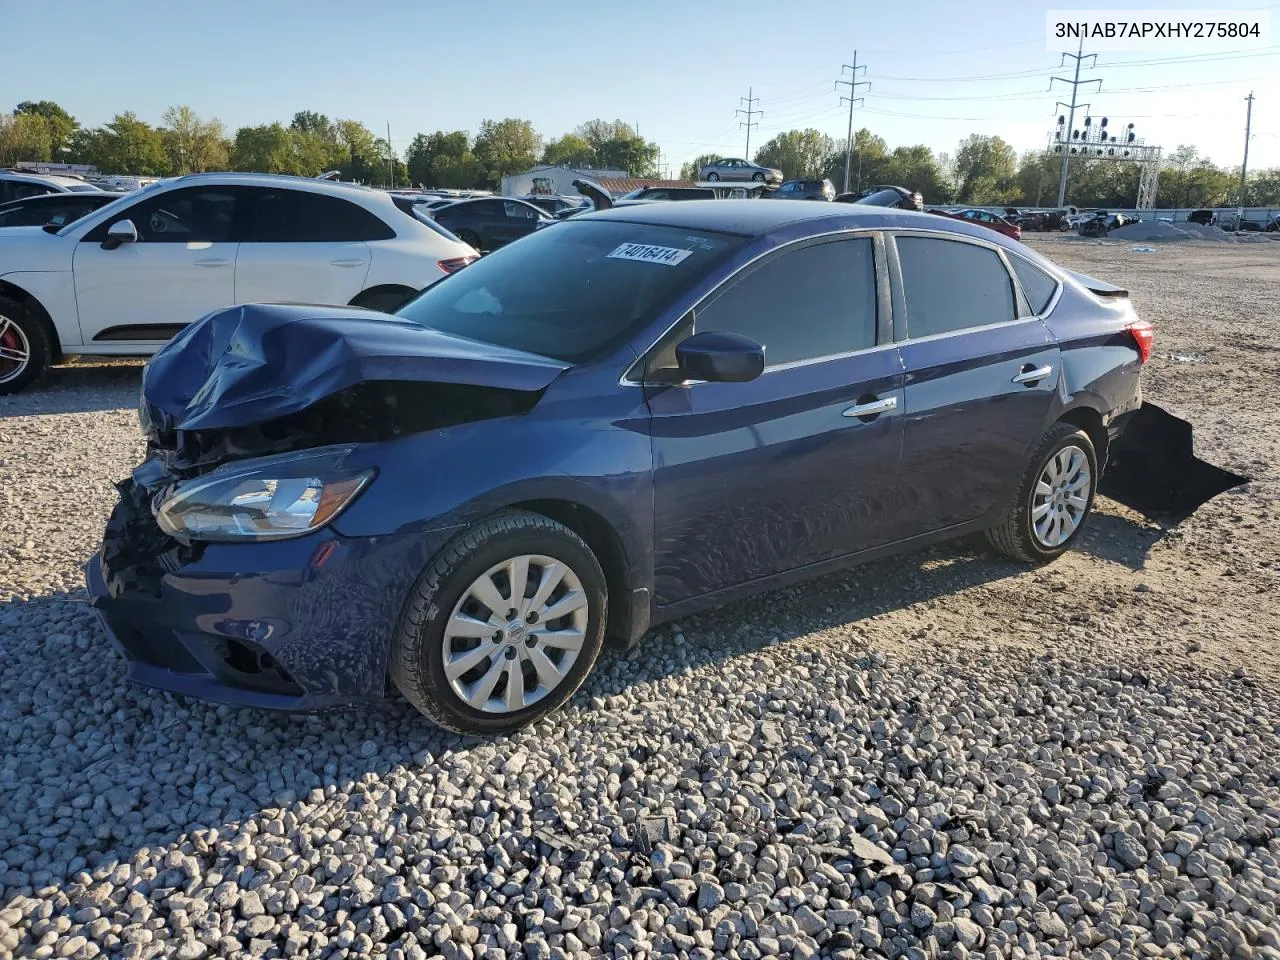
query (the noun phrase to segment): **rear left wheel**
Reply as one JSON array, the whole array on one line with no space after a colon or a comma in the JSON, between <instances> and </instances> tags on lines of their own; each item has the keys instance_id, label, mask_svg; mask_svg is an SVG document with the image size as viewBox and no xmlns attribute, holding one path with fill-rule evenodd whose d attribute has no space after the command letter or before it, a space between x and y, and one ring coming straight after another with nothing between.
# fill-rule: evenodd
<instances>
[{"instance_id":1,"label":"rear left wheel","mask_svg":"<svg viewBox=\"0 0 1280 960\"><path fill-rule=\"evenodd\" d=\"M603 572L589 547L573 531L539 514L511 511L490 518L452 541L425 570L412 591L391 654L390 674L400 691L418 710L441 726L461 733L490 734L517 729L557 709L572 695L592 668L603 644L608 599Z\"/></svg>"},{"instance_id":2,"label":"rear left wheel","mask_svg":"<svg viewBox=\"0 0 1280 960\"><path fill-rule=\"evenodd\" d=\"M987 531L987 538L994 548L1012 558L1028 562L1042 563L1052 560L1068 549L1079 534L1092 509L1099 473L1095 449L1087 433L1072 424L1058 423L1048 431L1029 461L1006 517L1000 524Z\"/></svg>"}]
</instances>

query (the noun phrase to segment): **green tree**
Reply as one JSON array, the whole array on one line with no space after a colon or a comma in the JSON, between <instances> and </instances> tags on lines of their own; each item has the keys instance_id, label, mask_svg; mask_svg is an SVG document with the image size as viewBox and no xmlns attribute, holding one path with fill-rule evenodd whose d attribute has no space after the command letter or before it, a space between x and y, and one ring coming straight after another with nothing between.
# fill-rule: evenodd
<instances>
[{"instance_id":1,"label":"green tree","mask_svg":"<svg viewBox=\"0 0 1280 960\"><path fill-rule=\"evenodd\" d=\"M658 144L647 142L640 137L632 126L620 120L608 121L601 119L595 119L578 126L573 135L585 142L590 149L590 162L594 168L624 170L634 177L650 177L655 175L659 153Z\"/></svg>"},{"instance_id":2,"label":"green tree","mask_svg":"<svg viewBox=\"0 0 1280 960\"><path fill-rule=\"evenodd\" d=\"M102 156L103 131L99 128L85 128L81 127L72 134L68 143L67 162L81 164L90 164L103 169L101 164Z\"/></svg>"},{"instance_id":3,"label":"green tree","mask_svg":"<svg viewBox=\"0 0 1280 960\"><path fill-rule=\"evenodd\" d=\"M472 151L470 139L466 131L436 132L429 134L417 134L405 154L409 182L423 186L453 188L475 187L484 177L484 170Z\"/></svg>"},{"instance_id":4,"label":"green tree","mask_svg":"<svg viewBox=\"0 0 1280 960\"><path fill-rule=\"evenodd\" d=\"M52 158L58 159L63 148L68 146L72 135L80 126L74 117L53 101L42 100L37 102L25 101L19 103L15 109L15 115L41 116L46 121L50 142L50 151Z\"/></svg>"},{"instance_id":5,"label":"green tree","mask_svg":"<svg viewBox=\"0 0 1280 960\"><path fill-rule=\"evenodd\" d=\"M216 118L204 121L187 105L168 107L163 116L162 134L171 169L175 173L201 172L227 169L229 165L229 148L223 124Z\"/></svg>"},{"instance_id":6,"label":"green tree","mask_svg":"<svg viewBox=\"0 0 1280 960\"><path fill-rule=\"evenodd\" d=\"M97 166L104 172L142 176L162 176L170 173L170 164L162 133L130 112L115 115L112 121L103 127L96 142Z\"/></svg>"},{"instance_id":7,"label":"green tree","mask_svg":"<svg viewBox=\"0 0 1280 960\"><path fill-rule=\"evenodd\" d=\"M594 148L583 137L575 133L568 133L557 139L550 141L544 147L542 158L543 164L562 165L573 167L597 167Z\"/></svg>"},{"instance_id":8,"label":"green tree","mask_svg":"<svg viewBox=\"0 0 1280 960\"><path fill-rule=\"evenodd\" d=\"M303 110L295 113L290 125L291 129L309 134L315 134L330 139L336 140L336 135L327 116L313 111Z\"/></svg>"},{"instance_id":9,"label":"green tree","mask_svg":"<svg viewBox=\"0 0 1280 960\"><path fill-rule=\"evenodd\" d=\"M1238 191L1238 171L1234 174L1216 166L1208 159L1200 157L1196 148L1191 145L1181 145L1168 156L1162 170L1158 191L1161 204L1176 207L1208 207L1223 206L1234 200Z\"/></svg>"},{"instance_id":10,"label":"green tree","mask_svg":"<svg viewBox=\"0 0 1280 960\"><path fill-rule=\"evenodd\" d=\"M342 149L344 160L340 167L343 179L362 182L386 179L386 154L378 147L378 138L360 121L339 119L333 123L336 138Z\"/></svg>"},{"instance_id":11,"label":"green tree","mask_svg":"<svg viewBox=\"0 0 1280 960\"><path fill-rule=\"evenodd\" d=\"M231 165L238 171L293 174L298 171L293 149L294 143L289 131L277 122L275 123L241 128L237 130L231 155Z\"/></svg>"},{"instance_id":12,"label":"green tree","mask_svg":"<svg viewBox=\"0 0 1280 960\"><path fill-rule=\"evenodd\" d=\"M822 176L835 149L835 144L831 137L812 128L802 130L792 130L776 135L756 152L754 163L781 170L786 178L813 178Z\"/></svg>"},{"instance_id":13,"label":"green tree","mask_svg":"<svg viewBox=\"0 0 1280 960\"><path fill-rule=\"evenodd\" d=\"M959 144L955 158L955 173L957 184L957 197L961 203L996 204L1008 202L1018 194L1015 179L1017 158L1014 149L999 137L973 134Z\"/></svg>"},{"instance_id":14,"label":"green tree","mask_svg":"<svg viewBox=\"0 0 1280 960\"><path fill-rule=\"evenodd\" d=\"M1280 206L1280 168L1272 168L1254 173L1249 179L1246 200L1251 205Z\"/></svg>"},{"instance_id":15,"label":"green tree","mask_svg":"<svg viewBox=\"0 0 1280 960\"><path fill-rule=\"evenodd\" d=\"M885 160L884 181L917 190L921 193L925 204L945 203L950 194L951 187L932 151L925 145L895 147Z\"/></svg>"},{"instance_id":16,"label":"green tree","mask_svg":"<svg viewBox=\"0 0 1280 960\"><path fill-rule=\"evenodd\" d=\"M506 175L526 170L535 164L541 145L541 139L530 121L510 118L501 121L483 120L472 150L483 168L488 182L495 185Z\"/></svg>"},{"instance_id":17,"label":"green tree","mask_svg":"<svg viewBox=\"0 0 1280 960\"><path fill-rule=\"evenodd\" d=\"M868 187L888 182L887 175L888 150L886 141L865 128L860 128L853 136L848 178L848 187L851 192L860 192ZM844 143L838 143L826 165L825 176L832 181L838 191L843 191L845 180L845 158Z\"/></svg>"},{"instance_id":18,"label":"green tree","mask_svg":"<svg viewBox=\"0 0 1280 960\"><path fill-rule=\"evenodd\" d=\"M47 120L42 116L34 114L17 114L11 117L0 115L0 165L7 165L20 161L47 161L51 159L51 137Z\"/></svg>"}]
</instances>

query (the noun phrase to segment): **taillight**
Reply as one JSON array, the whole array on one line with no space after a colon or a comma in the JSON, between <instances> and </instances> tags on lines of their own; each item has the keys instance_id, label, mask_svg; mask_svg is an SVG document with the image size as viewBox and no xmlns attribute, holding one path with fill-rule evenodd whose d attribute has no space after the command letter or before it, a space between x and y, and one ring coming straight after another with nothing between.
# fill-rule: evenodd
<instances>
[{"instance_id":1,"label":"taillight","mask_svg":"<svg viewBox=\"0 0 1280 960\"><path fill-rule=\"evenodd\" d=\"M1144 364L1149 360L1153 349L1154 333L1152 325L1148 322L1139 320L1128 325L1127 330L1131 334L1140 356L1140 362Z\"/></svg>"},{"instance_id":2,"label":"taillight","mask_svg":"<svg viewBox=\"0 0 1280 960\"><path fill-rule=\"evenodd\" d=\"M438 267L447 274L451 274L458 271L478 259L476 256L464 256L462 257L443 259L438 261Z\"/></svg>"}]
</instances>

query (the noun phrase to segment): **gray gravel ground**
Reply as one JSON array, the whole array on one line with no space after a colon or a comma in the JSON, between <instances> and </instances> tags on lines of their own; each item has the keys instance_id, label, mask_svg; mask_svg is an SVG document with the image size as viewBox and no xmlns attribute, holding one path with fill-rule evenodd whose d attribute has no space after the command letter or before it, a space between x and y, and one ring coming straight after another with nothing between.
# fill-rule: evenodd
<instances>
[{"instance_id":1,"label":"gray gravel ground","mask_svg":"<svg viewBox=\"0 0 1280 960\"><path fill-rule=\"evenodd\" d=\"M948 545L771 594L652 633L631 655L609 653L566 710L514 736L489 742L439 733L398 700L369 713L303 717L230 710L124 686L122 664L83 603L79 566L94 547L119 480L138 458L135 363L60 368L40 391L0 401L0 598L0 792L0 957L739 957L1280 957L1280 619L1280 431L1274 412L1280 404L1280 249L1183 244L1142 256L1114 246L1033 240L1068 266L1127 284L1158 332L1147 395L1194 420L1203 454L1256 479L1169 532L1105 503L1078 551L1039 571L992 559L971 543Z\"/></svg>"}]
</instances>

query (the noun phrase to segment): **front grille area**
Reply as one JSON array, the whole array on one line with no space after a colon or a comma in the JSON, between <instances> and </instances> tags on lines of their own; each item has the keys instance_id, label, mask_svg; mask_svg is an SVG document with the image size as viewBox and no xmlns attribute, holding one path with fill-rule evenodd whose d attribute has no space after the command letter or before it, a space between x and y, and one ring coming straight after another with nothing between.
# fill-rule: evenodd
<instances>
[{"instance_id":1,"label":"front grille area","mask_svg":"<svg viewBox=\"0 0 1280 960\"><path fill-rule=\"evenodd\" d=\"M162 532L152 513L150 492L131 478L116 485L121 497L109 519L104 533L102 553L103 573L109 597L116 598L129 593L140 593L150 597L159 597L161 580L166 571L197 560L203 551L203 544L183 544Z\"/></svg>"}]
</instances>

